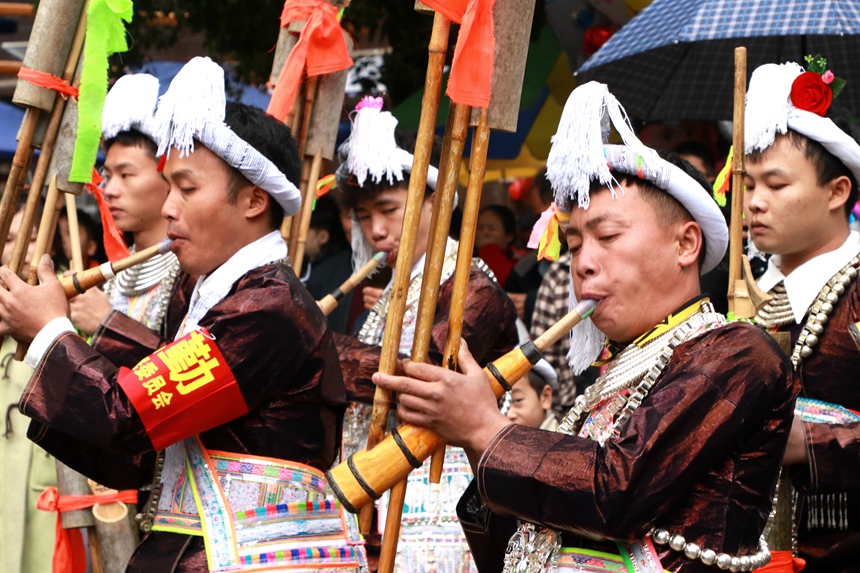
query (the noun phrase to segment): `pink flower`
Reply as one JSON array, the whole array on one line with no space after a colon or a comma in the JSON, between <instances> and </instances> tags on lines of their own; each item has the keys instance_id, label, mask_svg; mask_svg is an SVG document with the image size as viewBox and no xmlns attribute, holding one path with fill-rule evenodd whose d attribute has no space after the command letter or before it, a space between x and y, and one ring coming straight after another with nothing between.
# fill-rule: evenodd
<instances>
[{"instance_id":1,"label":"pink flower","mask_svg":"<svg viewBox=\"0 0 860 573\"><path fill-rule=\"evenodd\" d=\"M835 77L832 71L831 70L827 70L823 75L822 73L822 81L826 84L830 85L835 78Z\"/></svg>"}]
</instances>

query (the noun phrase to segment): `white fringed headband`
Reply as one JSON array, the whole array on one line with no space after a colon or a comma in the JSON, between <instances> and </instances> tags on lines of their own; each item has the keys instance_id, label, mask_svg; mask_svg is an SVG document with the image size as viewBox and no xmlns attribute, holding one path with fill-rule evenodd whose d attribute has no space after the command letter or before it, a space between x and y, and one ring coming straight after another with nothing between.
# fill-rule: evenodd
<instances>
[{"instance_id":1,"label":"white fringed headband","mask_svg":"<svg viewBox=\"0 0 860 573\"><path fill-rule=\"evenodd\" d=\"M403 173L411 173L414 155L396 145L395 131L398 121L391 113L382 111L383 99L366 95L358 104L352 118L352 127L350 135L337 150L341 163L335 174L338 188L348 194L350 185L361 187L368 181L377 184L385 183L392 185L404 179ZM353 230L351 237L354 270L360 268L374 255L373 250L361 231L358 222L353 212ZM434 190L437 184L438 170L430 164L425 184Z\"/></svg>"},{"instance_id":2,"label":"white fringed headband","mask_svg":"<svg viewBox=\"0 0 860 573\"><path fill-rule=\"evenodd\" d=\"M125 75L119 78L107 94L102 113L102 135L105 140L112 139L122 132L133 130L139 131L154 141L157 146L159 142L155 114L159 91L159 82L157 78L151 75L142 73Z\"/></svg>"},{"instance_id":3,"label":"white fringed headband","mask_svg":"<svg viewBox=\"0 0 860 573\"><path fill-rule=\"evenodd\" d=\"M186 64L175 77L166 93L160 98L155 120L158 127L159 155L169 155L171 148L178 149L181 157L193 152L195 139L241 173L253 184L267 192L282 207L287 217L296 214L301 207L301 195L297 187L265 156L241 138L224 122L226 106L223 69L207 57L195 57Z\"/></svg>"},{"instance_id":4,"label":"white fringed headband","mask_svg":"<svg viewBox=\"0 0 860 573\"><path fill-rule=\"evenodd\" d=\"M826 61L819 57L809 57L810 68L818 71L806 71L797 63L767 64L758 67L752 74L746 98L745 121L745 154L765 150L772 145L777 134L784 134L790 129L821 144L825 149L839 159L860 182L860 145L829 118L823 117L841 86L831 71L826 70Z\"/></svg>"},{"instance_id":5,"label":"white fringed headband","mask_svg":"<svg viewBox=\"0 0 860 573\"><path fill-rule=\"evenodd\" d=\"M703 273L713 269L722 259L728 246L728 230L725 220L710 193L694 179L675 166L659 157L656 151L644 145L635 135L623 108L604 83L589 82L573 90L567 101L547 160L547 178L552 184L557 205L572 205L575 200L580 208L588 209L591 183L597 181L608 188L614 200L618 198L619 183L612 176L612 171L633 175L650 182L676 199L690 214L702 230L706 250L702 268ZM579 323L571 332L571 349L568 359L575 374L580 373L599 357L606 336L588 319ZM622 139L624 145L608 145L610 122ZM571 282L569 307L574 308L578 302Z\"/></svg>"}]
</instances>

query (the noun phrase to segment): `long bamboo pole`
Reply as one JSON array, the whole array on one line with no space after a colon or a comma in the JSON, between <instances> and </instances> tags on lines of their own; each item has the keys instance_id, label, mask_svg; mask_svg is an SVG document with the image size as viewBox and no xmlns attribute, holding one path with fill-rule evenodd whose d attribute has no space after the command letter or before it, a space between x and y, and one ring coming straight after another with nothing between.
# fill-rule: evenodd
<instances>
[{"instance_id":1,"label":"long bamboo pole","mask_svg":"<svg viewBox=\"0 0 860 573\"><path fill-rule=\"evenodd\" d=\"M462 332L465 303L468 292L468 283L471 271L471 265L485 173L490 132L488 124L488 110L483 107L480 111L479 121L473 133L473 138L469 180L464 207L457 264L454 278L447 339L443 353L443 364L451 370L456 370ZM439 483L443 468L445 446L444 444L433 454L429 479L431 483Z\"/></svg>"},{"instance_id":2,"label":"long bamboo pole","mask_svg":"<svg viewBox=\"0 0 860 573\"><path fill-rule=\"evenodd\" d=\"M417 139L400 242L389 310L390 320L386 321L379 367L380 372L392 374L396 366L404 313L418 227L432 148L450 27L450 21L440 14L435 13L429 48L429 57ZM367 446L372 449L385 435L391 400L390 392L376 387ZM362 513L361 524L363 533L369 531L371 509Z\"/></svg>"},{"instance_id":3,"label":"long bamboo pole","mask_svg":"<svg viewBox=\"0 0 860 573\"><path fill-rule=\"evenodd\" d=\"M311 164L309 177L305 185L301 215L301 222L297 239L296 244L295 254L291 256L293 268L296 273L300 275L304 256L307 237L309 231L313 208L315 202L316 188L319 178L322 162L322 151L318 150L314 156Z\"/></svg>"},{"instance_id":4,"label":"long bamboo pole","mask_svg":"<svg viewBox=\"0 0 860 573\"><path fill-rule=\"evenodd\" d=\"M71 254L70 269L75 272L81 272L83 268L82 246L80 240L80 231L75 198L74 194L66 193L65 198L68 225L69 239Z\"/></svg>"},{"instance_id":5,"label":"long bamboo pole","mask_svg":"<svg viewBox=\"0 0 860 573\"><path fill-rule=\"evenodd\" d=\"M319 76L311 76L307 81L304 92L305 92L304 103L300 121L298 141L299 156L303 158L303 166L300 187L305 202L308 195L307 187L310 180L313 160L308 161L307 148L307 143L311 125L313 108L315 101ZM291 217L288 242L288 251L292 259L297 251L304 210ZM301 269L296 267L295 262L293 262L293 269L298 275ZM315 157L315 151L310 157Z\"/></svg>"},{"instance_id":6,"label":"long bamboo pole","mask_svg":"<svg viewBox=\"0 0 860 573\"><path fill-rule=\"evenodd\" d=\"M733 141L732 176L731 184L732 194L732 208L730 228L729 259L729 287L728 296L729 310L739 317L751 318L754 313L747 288L742 278L743 203L744 155L744 132L747 52L745 47L736 47L734 54L735 69L734 84Z\"/></svg>"}]
</instances>

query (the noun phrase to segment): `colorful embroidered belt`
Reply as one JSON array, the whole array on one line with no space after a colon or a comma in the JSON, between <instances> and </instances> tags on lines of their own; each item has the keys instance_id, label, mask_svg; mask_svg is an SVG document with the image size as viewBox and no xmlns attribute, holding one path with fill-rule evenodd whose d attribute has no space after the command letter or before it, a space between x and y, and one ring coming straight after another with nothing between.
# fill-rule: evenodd
<instances>
[{"instance_id":1,"label":"colorful embroidered belt","mask_svg":"<svg viewBox=\"0 0 860 573\"><path fill-rule=\"evenodd\" d=\"M325 481L322 472L305 465L275 459L206 450L195 436L172 446L166 451L161 494L152 529L204 537L210 571L286 569L322 569L336 571L357 571L366 565L366 556L355 518L341 508L339 502L325 500L323 492Z\"/></svg>"},{"instance_id":2,"label":"colorful embroidered belt","mask_svg":"<svg viewBox=\"0 0 860 573\"><path fill-rule=\"evenodd\" d=\"M859 414L840 405L813 399L798 397L796 401L795 409L795 413L801 420L812 423L841 424L856 422L860 421L860 414Z\"/></svg>"},{"instance_id":3,"label":"colorful embroidered belt","mask_svg":"<svg viewBox=\"0 0 860 573\"><path fill-rule=\"evenodd\" d=\"M554 572L559 573L665 573L649 538L645 542L627 543L618 542L619 550L618 554L585 549L564 547L556 553ZM547 565L548 571L551 566Z\"/></svg>"}]
</instances>

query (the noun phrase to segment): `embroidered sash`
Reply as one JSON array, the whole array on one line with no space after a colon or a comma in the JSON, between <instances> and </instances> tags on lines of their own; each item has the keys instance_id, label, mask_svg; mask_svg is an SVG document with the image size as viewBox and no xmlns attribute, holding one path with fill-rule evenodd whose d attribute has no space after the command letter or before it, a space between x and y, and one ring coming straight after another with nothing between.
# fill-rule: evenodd
<instances>
[{"instance_id":1,"label":"embroidered sash","mask_svg":"<svg viewBox=\"0 0 860 573\"><path fill-rule=\"evenodd\" d=\"M343 511L338 502L325 500L323 494L325 483L323 474L316 469L296 463L261 457L206 450L196 436L169 447L166 452L162 480L163 488L152 529L204 537L209 568L212 572L246 570L325 568L332 571L355 572L366 566L366 555L354 516Z\"/></svg>"}]
</instances>

